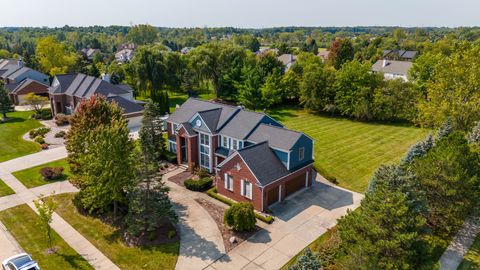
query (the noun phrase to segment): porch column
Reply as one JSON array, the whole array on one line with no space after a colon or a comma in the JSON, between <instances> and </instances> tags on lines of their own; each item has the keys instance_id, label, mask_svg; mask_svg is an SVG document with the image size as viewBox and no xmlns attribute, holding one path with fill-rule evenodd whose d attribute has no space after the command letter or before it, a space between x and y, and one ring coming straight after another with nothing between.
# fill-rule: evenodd
<instances>
[{"instance_id":1,"label":"porch column","mask_svg":"<svg viewBox=\"0 0 480 270\"><path fill-rule=\"evenodd\" d=\"M181 138L179 134L176 134L176 146L177 160L177 164L180 165L181 165L182 161L182 157L181 144Z\"/></svg>"},{"instance_id":2,"label":"porch column","mask_svg":"<svg viewBox=\"0 0 480 270\"><path fill-rule=\"evenodd\" d=\"M192 150L194 146L193 147L192 141L192 137L188 137L190 138L187 138L187 153L188 165L189 171L193 172L194 168L196 164L195 165L193 154L194 154Z\"/></svg>"}]
</instances>

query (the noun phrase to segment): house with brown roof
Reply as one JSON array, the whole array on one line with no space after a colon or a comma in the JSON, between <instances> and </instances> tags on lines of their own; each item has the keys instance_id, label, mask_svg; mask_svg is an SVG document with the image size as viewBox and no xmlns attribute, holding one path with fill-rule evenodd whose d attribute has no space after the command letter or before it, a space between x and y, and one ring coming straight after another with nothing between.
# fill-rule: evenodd
<instances>
[{"instance_id":1,"label":"house with brown roof","mask_svg":"<svg viewBox=\"0 0 480 270\"><path fill-rule=\"evenodd\" d=\"M263 211L273 204L283 200L292 194L304 188L311 186L316 173L313 169L313 140L303 133L287 129L283 125L266 114L250 111L243 108L193 98L189 98L167 118L167 126L169 151L176 153L178 163L187 165L191 170L197 166L215 174L215 185L219 194L239 202L251 202L256 210Z\"/></svg>"},{"instance_id":2,"label":"house with brown roof","mask_svg":"<svg viewBox=\"0 0 480 270\"><path fill-rule=\"evenodd\" d=\"M50 103L53 115L60 114L71 114L74 112L81 100L87 99L94 95L99 95L103 96L112 102L116 102L123 110L123 115L129 122L128 124L129 128L135 128L141 125L141 120L143 116L143 106L136 102L133 96L133 89L127 85L115 85L99 78L79 73L73 74L64 74L55 76L51 86L48 88Z\"/></svg>"}]
</instances>

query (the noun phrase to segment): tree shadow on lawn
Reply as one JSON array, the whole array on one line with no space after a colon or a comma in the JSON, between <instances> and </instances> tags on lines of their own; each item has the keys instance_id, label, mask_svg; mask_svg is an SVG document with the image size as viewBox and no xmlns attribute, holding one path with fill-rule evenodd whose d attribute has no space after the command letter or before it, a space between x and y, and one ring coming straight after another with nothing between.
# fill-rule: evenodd
<instances>
[{"instance_id":1,"label":"tree shadow on lawn","mask_svg":"<svg viewBox=\"0 0 480 270\"><path fill-rule=\"evenodd\" d=\"M7 113L7 118L6 120L2 119L0 119L0 125L2 124L15 123L24 122L28 119L17 117L12 117L8 116L8 115Z\"/></svg>"},{"instance_id":2,"label":"tree shadow on lawn","mask_svg":"<svg viewBox=\"0 0 480 270\"><path fill-rule=\"evenodd\" d=\"M79 262L83 262L85 266L87 264L89 263L85 263L85 261L81 255L70 255L64 254L60 252L56 252L55 254L63 258L63 260L67 262L72 268L73 269L85 269L79 266L82 266L77 263Z\"/></svg>"}]
</instances>

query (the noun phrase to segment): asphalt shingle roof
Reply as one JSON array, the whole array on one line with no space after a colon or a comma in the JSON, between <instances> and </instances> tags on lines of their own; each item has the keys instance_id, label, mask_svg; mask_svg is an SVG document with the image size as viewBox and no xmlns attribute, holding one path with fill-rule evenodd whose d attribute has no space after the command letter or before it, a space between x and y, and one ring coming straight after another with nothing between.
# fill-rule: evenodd
<instances>
[{"instance_id":1,"label":"asphalt shingle roof","mask_svg":"<svg viewBox=\"0 0 480 270\"><path fill-rule=\"evenodd\" d=\"M303 133L287 129L265 124L259 125L247 139L248 140L257 143L267 141L271 147L286 150L290 150L295 144L298 140L303 134Z\"/></svg>"},{"instance_id":2,"label":"asphalt shingle roof","mask_svg":"<svg viewBox=\"0 0 480 270\"><path fill-rule=\"evenodd\" d=\"M200 116L204 121L209 130L213 132L216 132L218 123L221 115L222 108L217 108L215 109L208 110L206 111L202 111L198 113Z\"/></svg>"},{"instance_id":3,"label":"asphalt shingle roof","mask_svg":"<svg viewBox=\"0 0 480 270\"><path fill-rule=\"evenodd\" d=\"M54 87L49 88L51 93L60 94L64 94L78 97L83 98L87 98L95 94L100 94L107 97L110 95L120 95L130 93L124 86L120 86L109 83L98 78L79 73L77 74L56 75L58 82L59 80L59 85Z\"/></svg>"},{"instance_id":4,"label":"asphalt shingle roof","mask_svg":"<svg viewBox=\"0 0 480 270\"><path fill-rule=\"evenodd\" d=\"M242 149L237 151L254 175L255 175L262 186L265 186L278 179L289 174L289 172L283 164L277 157L273 151L269 146L267 142L262 142Z\"/></svg>"},{"instance_id":5,"label":"asphalt shingle roof","mask_svg":"<svg viewBox=\"0 0 480 270\"><path fill-rule=\"evenodd\" d=\"M408 74L408 70L413 66L412 62L406 61L384 60L378 60L372 67L372 71L379 72L397 74L403 75L407 75ZM386 61L386 65L384 68L383 65L383 61Z\"/></svg>"},{"instance_id":6,"label":"asphalt shingle roof","mask_svg":"<svg viewBox=\"0 0 480 270\"><path fill-rule=\"evenodd\" d=\"M241 110L221 129L220 133L223 135L235 138L241 139L241 140L245 139L258 124L265 116L264 114L243 110Z\"/></svg>"},{"instance_id":7,"label":"asphalt shingle roof","mask_svg":"<svg viewBox=\"0 0 480 270\"><path fill-rule=\"evenodd\" d=\"M113 97L108 97L107 100L111 102L113 101L117 103L122 109L123 107L123 113L126 114L132 113L139 112L143 111L144 107L140 105L132 101L131 101L119 96L111 96Z\"/></svg>"}]
</instances>

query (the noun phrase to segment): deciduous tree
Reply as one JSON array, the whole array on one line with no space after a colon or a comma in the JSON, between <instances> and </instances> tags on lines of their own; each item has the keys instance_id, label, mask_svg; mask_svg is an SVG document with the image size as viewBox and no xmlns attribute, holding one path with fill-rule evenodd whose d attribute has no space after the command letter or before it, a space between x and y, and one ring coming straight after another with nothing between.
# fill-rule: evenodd
<instances>
[{"instance_id":1,"label":"deciduous tree","mask_svg":"<svg viewBox=\"0 0 480 270\"><path fill-rule=\"evenodd\" d=\"M7 112L11 111L13 106L11 102L10 98L6 89L5 89L3 81L0 81L0 112L5 120L7 117Z\"/></svg>"},{"instance_id":2,"label":"deciduous tree","mask_svg":"<svg viewBox=\"0 0 480 270\"><path fill-rule=\"evenodd\" d=\"M55 37L51 36L46 36L48 37L39 38L37 42L36 50L35 54L41 68L43 72L50 74L52 77L58 74L66 73L72 69L75 65L79 58L78 54L71 50L64 44L58 41Z\"/></svg>"},{"instance_id":3,"label":"deciduous tree","mask_svg":"<svg viewBox=\"0 0 480 270\"><path fill-rule=\"evenodd\" d=\"M40 114L43 108L45 108L49 103L49 102L48 98L43 96L37 95L34 93L27 93L29 94L25 95L24 100L21 105L25 105L27 106L37 114Z\"/></svg>"}]
</instances>

